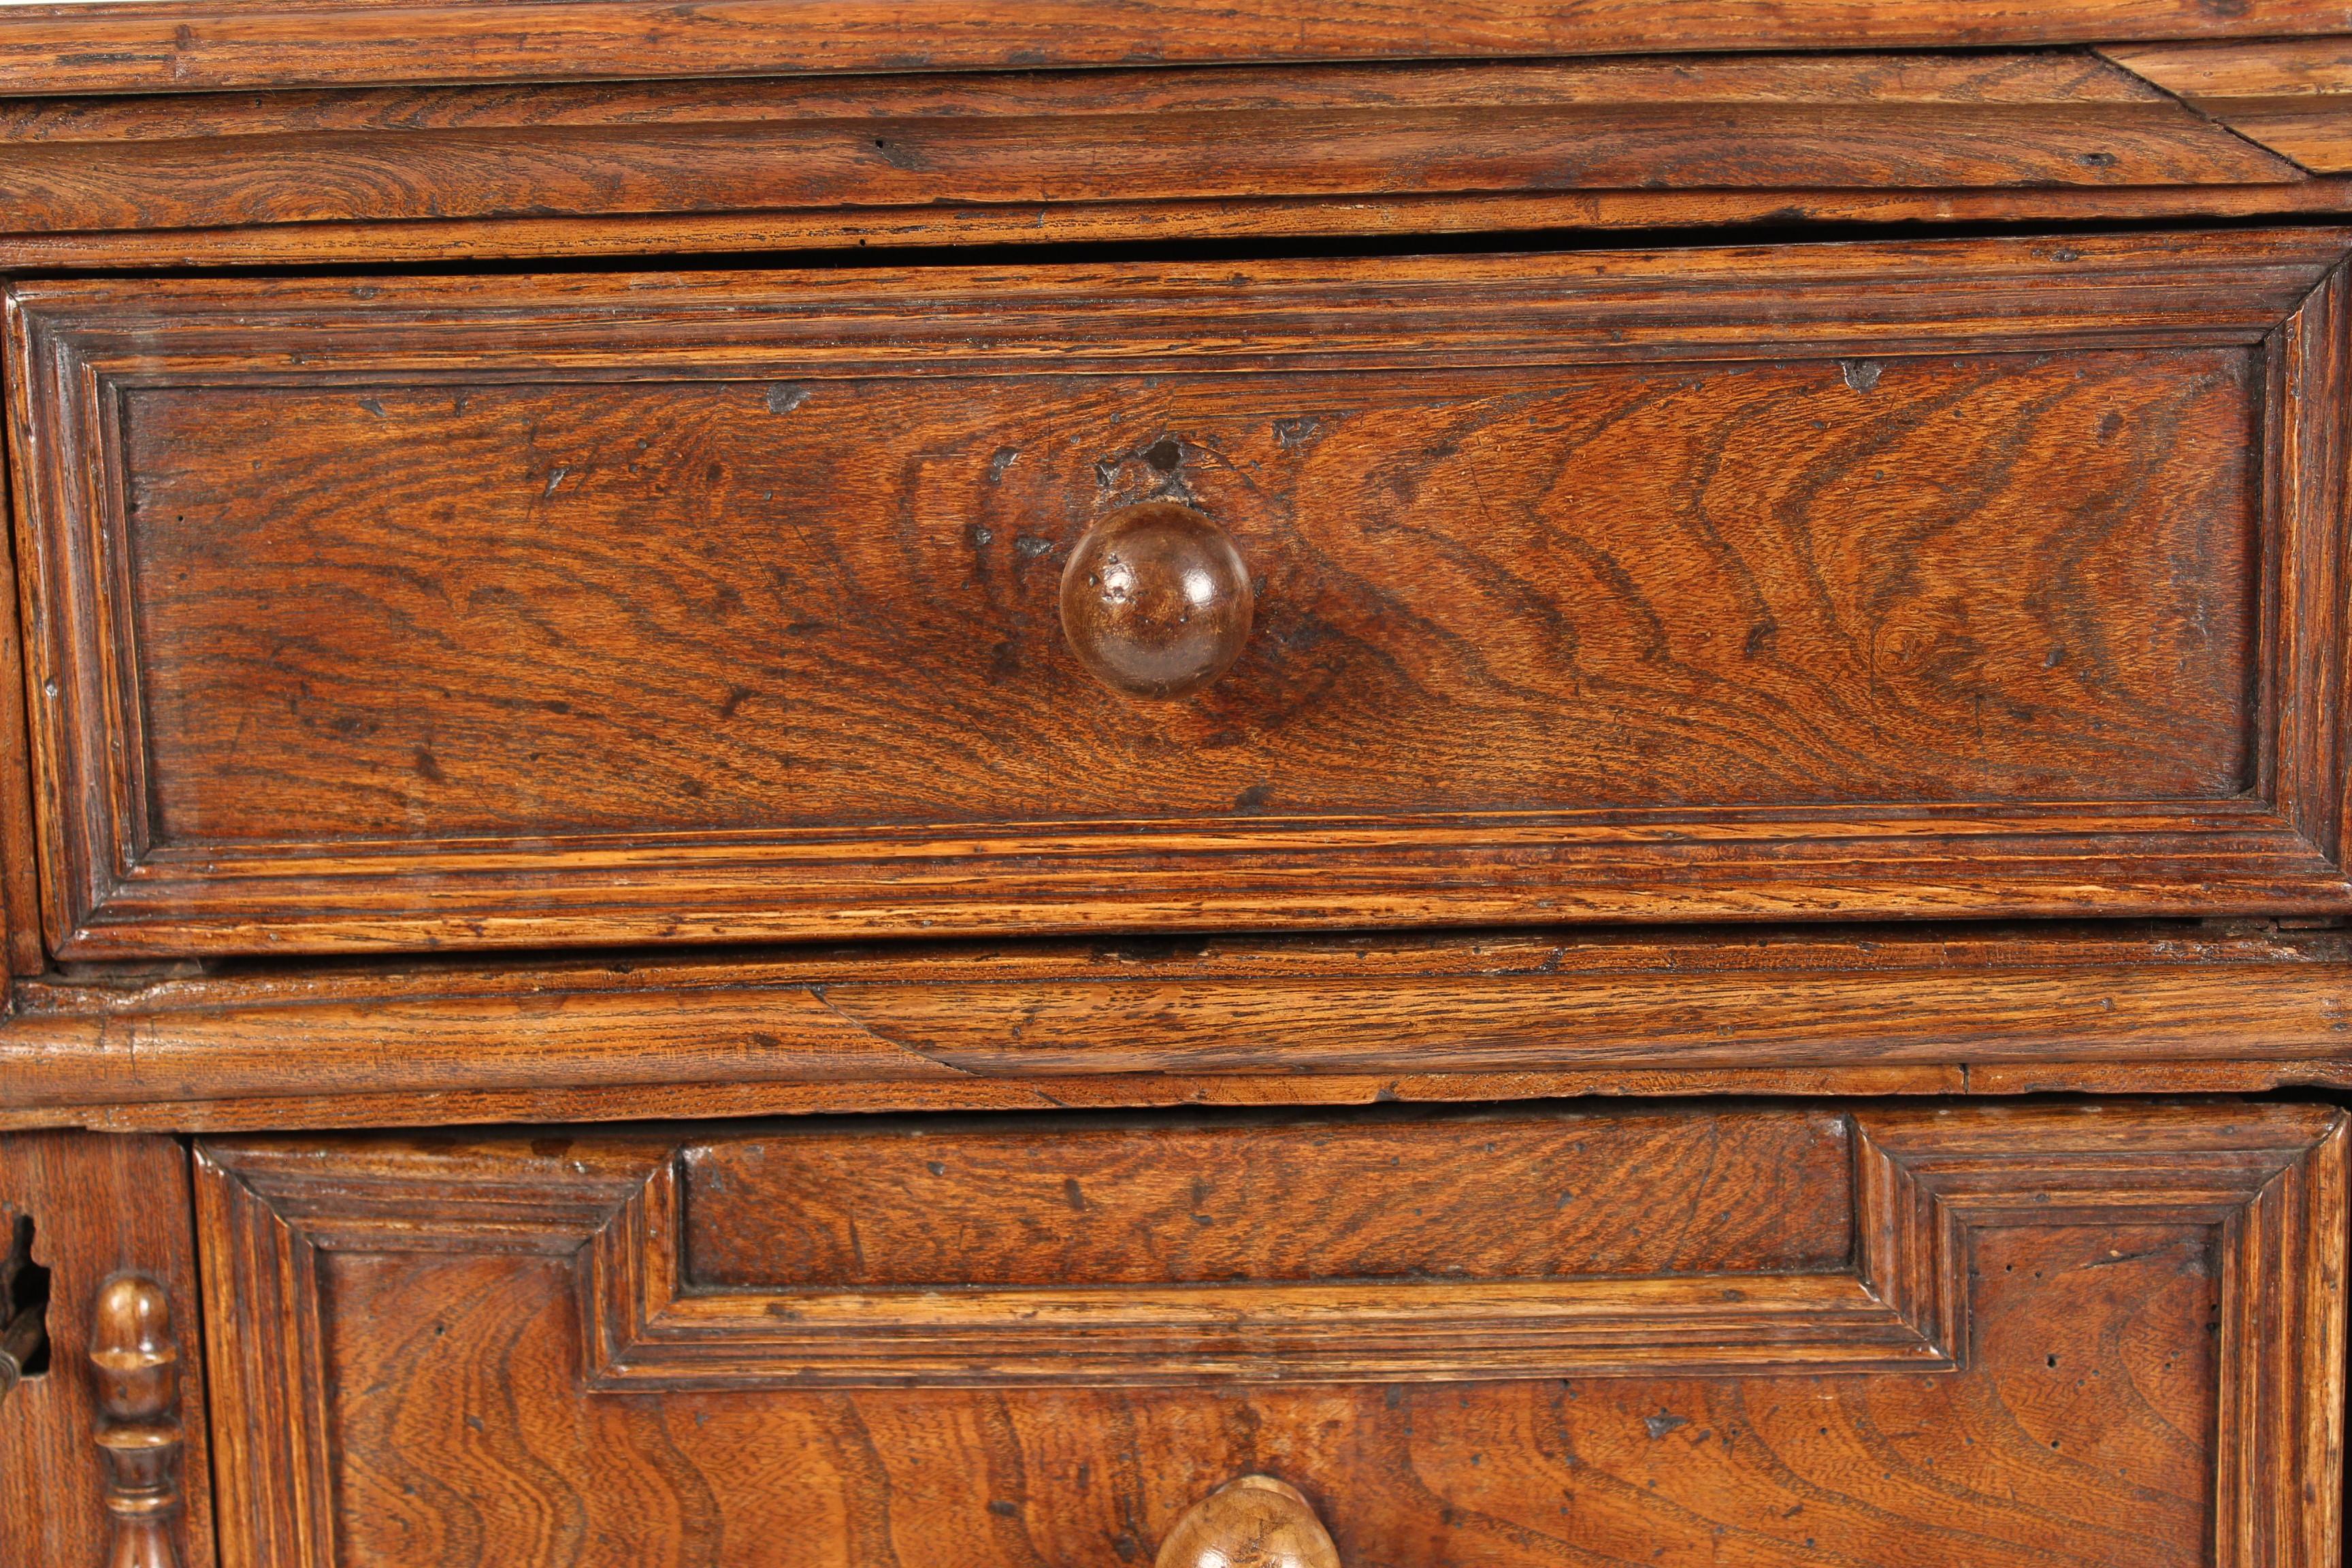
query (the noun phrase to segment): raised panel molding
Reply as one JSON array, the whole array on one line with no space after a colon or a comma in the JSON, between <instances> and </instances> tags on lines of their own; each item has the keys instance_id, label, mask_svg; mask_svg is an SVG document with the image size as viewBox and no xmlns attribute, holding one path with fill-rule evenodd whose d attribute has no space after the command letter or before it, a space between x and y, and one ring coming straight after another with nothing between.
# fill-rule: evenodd
<instances>
[{"instance_id":1,"label":"raised panel molding","mask_svg":"<svg viewBox=\"0 0 2352 1568\"><path fill-rule=\"evenodd\" d=\"M1959 1373L1969 1365L1973 1304L2000 1285L1971 1271L1974 1239L1997 1227L2210 1226L2220 1251L2220 1428L2216 1453L2217 1568L2317 1568L2333 1563L2341 1457L2335 1428L2344 1369L2345 1119L2324 1106L2118 1102L1866 1110L1853 1115L1856 1226L1853 1268L1827 1273L1365 1286L1311 1284L860 1290L696 1290L682 1279L680 1142L628 1134L566 1139L561 1151L497 1143L247 1141L200 1145L197 1183L222 1436L224 1530L249 1544L233 1562L325 1564L334 1561L324 1506L332 1445L316 1266L321 1252L514 1253L569 1259L580 1304L583 1393L1603 1376L1640 1373Z\"/></svg>"},{"instance_id":2,"label":"raised panel molding","mask_svg":"<svg viewBox=\"0 0 2352 1568\"><path fill-rule=\"evenodd\" d=\"M16 397L48 927L54 952L76 958L1050 931L1591 920L2100 913L2302 913L2352 908L2337 850L2343 816L2343 237L2313 231L1647 253L1518 259L1261 265L1246 275L1139 267L1059 272L747 275L727 279L27 282L12 290ZM484 337L516 331L582 382L820 374L937 375L951 345L958 374L1335 371L1440 362L1456 367L2231 344L2261 354L2266 378L2259 556L2267 574L2245 794L2189 799L1468 811L1419 816L1200 815L1028 823L925 823L647 833L153 842L137 632L131 619L118 411L131 388L295 378L306 385L546 373L482 356ZM1226 331L1202 337L1202 301Z\"/></svg>"}]
</instances>

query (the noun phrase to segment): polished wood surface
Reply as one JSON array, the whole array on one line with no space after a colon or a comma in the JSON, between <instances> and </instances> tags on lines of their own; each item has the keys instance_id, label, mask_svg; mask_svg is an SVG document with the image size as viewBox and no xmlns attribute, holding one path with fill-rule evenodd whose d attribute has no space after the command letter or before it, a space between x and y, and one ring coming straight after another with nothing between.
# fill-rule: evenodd
<instances>
[{"instance_id":1,"label":"polished wood surface","mask_svg":"<svg viewBox=\"0 0 2352 1568\"><path fill-rule=\"evenodd\" d=\"M2286 232L1324 264L456 281L20 283L12 307L23 363L16 434L26 468L52 943L66 956L1522 918L2319 910L2342 907L2340 745L2339 237ZM1267 582L1248 652L1211 692L1144 730L1062 647L1053 602L1060 556L1102 511L1153 498L1213 510ZM122 488L91 494L67 457L108 451Z\"/></svg>"},{"instance_id":2,"label":"polished wood surface","mask_svg":"<svg viewBox=\"0 0 2352 1568\"><path fill-rule=\"evenodd\" d=\"M909 1373L946 1324L972 1319L965 1293L877 1286L828 1294L772 1276L754 1286L698 1287L677 1215L693 1209L691 1148L834 1135L818 1123L747 1131L214 1142L202 1147L199 1209L215 1315L226 1537L236 1560L283 1564L470 1563L489 1541L514 1564L717 1561L722 1543L789 1528L816 1563L1082 1561L1149 1553L1202 1496L1237 1474L1276 1469L1317 1497L1343 1561L1570 1563L1631 1545L1656 1563L1916 1562L2273 1564L2313 1568L2336 1561L2334 1383L2342 1373L2343 1121L2326 1107L2115 1103L1852 1112L1853 1160L1810 1181L1853 1182L1853 1252L1809 1275L1726 1272L1696 1237L1669 1273L1557 1280L1595 1319L1622 1308L1616 1363L1572 1349L1540 1379L1401 1381L1373 1366L1364 1331L1426 1289L1523 1296L1545 1281L1389 1281L1387 1298L1340 1296L1320 1310L1326 1358L1363 1343L1367 1364L1335 1380L1288 1368L1243 1316L1191 1331L1230 1350L1223 1382L1163 1369L1124 1387L1102 1367L1139 1352L1108 1331L1160 1306L1150 1286L1098 1293L1056 1308L1097 1333L1095 1363L1037 1366L1025 1385L972 1388L1020 1366L1016 1351L891 1386L811 1387L791 1371L826 1332ZM1708 1136L1725 1110L1689 1110L1688 1134L1564 1205L1593 1224L1671 1227L1690 1213L1675 1183L1715 1172L1701 1214L1789 1212L1763 1167ZM1718 1348L1747 1292L1787 1295L1810 1278L1819 1345L1883 1331L1915 1355L1811 1363L1796 1318L1726 1374ZM1275 1202L1304 1226L1348 1224L1322 1152L1382 1121L1295 1121L1293 1176ZM1314 1281L1265 1282L1254 1311L1316 1295ZM1133 1233L1139 1258L1187 1223L1175 1213ZM1051 1179L1063 1142L1035 1121L1034 1166ZM1539 1172L1503 1160L1488 1171L1499 1193ZM864 1215L886 1244L914 1207ZM1693 1288L1682 1314L1655 1310L1681 1283ZM859 1296L880 1319L831 1321ZM1067 1288L1026 1287L1033 1311ZM1507 1344L1503 1317L1472 1327ZM1460 1124L1472 1147L1492 1118Z\"/></svg>"},{"instance_id":3,"label":"polished wood surface","mask_svg":"<svg viewBox=\"0 0 2352 1568\"><path fill-rule=\"evenodd\" d=\"M249 225L868 209L925 210L1023 203L1248 201L1580 190L2114 188L2294 184L2305 174L2121 68L2087 54L1871 55L1048 74L496 89L0 101L0 234L190 229Z\"/></svg>"},{"instance_id":4,"label":"polished wood surface","mask_svg":"<svg viewBox=\"0 0 2352 1568\"><path fill-rule=\"evenodd\" d=\"M31 1259L49 1271L47 1358L40 1370L0 1401L0 1568L210 1568L215 1560L204 1376L196 1352L196 1282L187 1151L172 1138L29 1131L0 1138L0 1226L13 1234L20 1218L31 1222ZM142 1468L164 1475L166 1459L200 1483L168 1492L139 1486ZM167 1299L181 1307L171 1318L156 1315ZM156 1418L176 1416L174 1429Z\"/></svg>"},{"instance_id":5,"label":"polished wood surface","mask_svg":"<svg viewBox=\"0 0 2352 1568\"><path fill-rule=\"evenodd\" d=\"M682 1155L688 1191L681 1245L696 1286L728 1289L788 1280L795 1289L910 1289L950 1278L970 1286L1210 1284L1233 1280L1419 1279L1672 1273L1706 1266L1724 1271L1796 1272L1843 1258L1853 1219L1844 1188L1852 1156L1842 1119L1827 1110L1698 1115L1626 1109L1598 1114L1404 1114L1298 1125L1269 1112L1192 1124L1076 1116L1054 1122L1050 1166L1036 1164L1041 1123L1033 1119L847 1121L695 1144ZM1326 1194L1312 1205L1265 1203L1303 1181L1302 1158ZM1581 1201L1601 1192L1643 1194L1620 1209ZM1661 1228L1644 1216L1665 1209L1689 1215L1685 1224ZM1498 1187L1498 1168L1529 1173L1523 1185Z\"/></svg>"},{"instance_id":6,"label":"polished wood surface","mask_svg":"<svg viewBox=\"0 0 2352 1568\"><path fill-rule=\"evenodd\" d=\"M2352 51L2342 39L2268 39L2247 45L2214 44L2111 46L2101 52L2113 62L2158 85L2234 132L2317 174L2342 174L2352 170Z\"/></svg>"},{"instance_id":7,"label":"polished wood surface","mask_svg":"<svg viewBox=\"0 0 2352 1568\"><path fill-rule=\"evenodd\" d=\"M1273 1477L1252 1475L1239 1478L1213 1492L1176 1523L1155 1558L1155 1568L1341 1568L1337 1550L1306 1498L1294 1487Z\"/></svg>"},{"instance_id":8,"label":"polished wood surface","mask_svg":"<svg viewBox=\"0 0 2352 1568\"><path fill-rule=\"evenodd\" d=\"M766 1554L814 1568L1356 1568L1637 1563L1689 1568L2338 1568L2342 1542L2352 876L2346 867L2352 21L2313 0L131 0L9 6L0 26L0 263L13 542L0 562L0 1568L711 1568ZM1118 617L1198 578L1176 614Z\"/></svg>"},{"instance_id":9,"label":"polished wood surface","mask_svg":"<svg viewBox=\"0 0 2352 1568\"><path fill-rule=\"evenodd\" d=\"M2352 1011L2352 959L2343 934L2166 923L2133 926L1487 933L1472 936L1213 941L635 955L537 963L413 963L26 984L0 1036L0 1124L246 1129L850 1110L1020 1110L1055 1107L1471 1100L1560 1094L2013 1092L2070 1089L2258 1090L2292 1083L2352 1089L2341 1021Z\"/></svg>"},{"instance_id":10,"label":"polished wood surface","mask_svg":"<svg viewBox=\"0 0 2352 1568\"><path fill-rule=\"evenodd\" d=\"M113 1525L110 1568L182 1568L173 1524L184 1507L184 1431L178 1415L183 1372L169 1297L164 1286L142 1276L121 1276L106 1284L94 1307L89 1361L98 1387L96 1442L106 1473L105 1503Z\"/></svg>"},{"instance_id":11,"label":"polished wood surface","mask_svg":"<svg viewBox=\"0 0 2352 1568\"><path fill-rule=\"evenodd\" d=\"M623 267L650 254L674 258L782 252L922 251L943 247L1106 244L1185 247L1219 241L1299 249L1307 240L1456 249L1480 236L1487 245L1508 245L1535 230L1550 245L1569 234L1705 227L1738 232L1792 225L2025 225L2098 221L2151 226L2219 219L2332 218L2352 214L2352 179L2330 175L2287 184L1929 190L1622 190L1179 200L1118 199L1080 204L814 209L655 216L373 221L110 232L0 235L0 267L11 271L203 269L239 266L400 266L429 263L474 267L491 260L605 258Z\"/></svg>"},{"instance_id":12,"label":"polished wood surface","mask_svg":"<svg viewBox=\"0 0 2352 1568\"><path fill-rule=\"evenodd\" d=\"M1289 5L1216 0L1140 0L1110 12L1083 0L707 0L685 5L654 0L543 0L524 9L496 0L131 0L102 6L34 4L15 7L0 40L0 94L127 93L350 83L544 80L1156 64L1193 65L1231 59L1302 60L1899 47L1975 47L2346 32L2341 9L2312 0L2048 0L1976 10L1934 0L1685 0L1664 14L1640 0L1579 0L1537 5L1507 0L1431 0L1407 6L1372 0Z\"/></svg>"},{"instance_id":13,"label":"polished wood surface","mask_svg":"<svg viewBox=\"0 0 2352 1568\"><path fill-rule=\"evenodd\" d=\"M1255 594L1250 570L1231 538L1213 520L1189 507L1152 500L1119 509L1096 522L1070 547L1059 584L1060 621L1072 653L1104 685L1126 696L1156 701L1186 699L1218 679L1242 654L1252 626ZM1183 461L1182 445L1171 439L1145 452L1147 465L1173 472Z\"/></svg>"}]
</instances>

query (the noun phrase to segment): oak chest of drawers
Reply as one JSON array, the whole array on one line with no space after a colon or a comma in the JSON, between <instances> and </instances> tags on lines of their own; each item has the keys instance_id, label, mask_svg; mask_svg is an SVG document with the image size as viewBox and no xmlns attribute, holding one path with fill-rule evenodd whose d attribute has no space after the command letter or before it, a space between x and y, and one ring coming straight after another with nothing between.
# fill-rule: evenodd
<instances>
[{"instance_id":1,"label":"oak chest of drawers","mask_svg":"<svg viewBox=\"0 0 2352 1568\"><path fill-rule=\"evenodd\" d=\"M2343 1558L2352 679L2352 30L2307 2L1423 6L477 0L443 5L125 3L0 9L0 278L13 590L0 634L0 1565L271 1568L1657 1563L2325 1568Z\"/></svg>"}]
</instances>

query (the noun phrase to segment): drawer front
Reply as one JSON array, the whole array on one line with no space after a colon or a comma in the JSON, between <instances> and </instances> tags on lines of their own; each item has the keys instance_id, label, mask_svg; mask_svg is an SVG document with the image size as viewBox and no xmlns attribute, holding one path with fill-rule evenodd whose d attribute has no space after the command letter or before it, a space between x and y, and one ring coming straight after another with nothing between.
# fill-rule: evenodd
<instances>
[{"instance_id":1,"label":"drawer front","mask_svg":"<svg viewBox=\"0 0 2352 1568\"><path fill-rule=\"evenodd\" d=\"M219 1141L199 1147L199 1203L225 1559L231 1564L715 1563L774 1554L801 1564L1144 1562L1197 1499L1244 1472L1270 1473L1314 1499L1348 1564L1641 1563L2332 1565L2336 1560L2345 1219L2343 1120L2326 1107L2116 1102L1901 1109L1729 1107L1391 1115L824 1122L709 1133Z\"/></svg>"},{"instance_id":2,"label":"drawer front","mask_svg":"<svg viewBox=\"0 0 2352 1568\"><path fill-rule=\"evenodd\" d=\"M1307 264L642 278L21 283L11 302L50 938L67 954L860 936L885 933L1584 919L2337 910L2352 906L2341 867L2343 237L2300 232ZM1181 700L1136 700L1097 679L1065 637L1062 576L1146 502L1206 519L1197 561L1140 567L1145 593L1198 583L1255 605L1231 668ZM1078 616L1094 652L1153 653L1148 637Z\"/></svg>"}]
</instances>

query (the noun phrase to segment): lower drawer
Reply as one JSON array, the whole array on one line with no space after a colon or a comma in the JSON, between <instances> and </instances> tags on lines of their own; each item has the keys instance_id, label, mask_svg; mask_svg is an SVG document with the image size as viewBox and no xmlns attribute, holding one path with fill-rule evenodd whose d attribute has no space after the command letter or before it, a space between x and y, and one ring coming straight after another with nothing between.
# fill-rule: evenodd
<instances>
[{"instance_id":1,"label":"lower drawer","mask_svg":"<svg viewBox=\"0 0 2352 1568\"><path fill-rule=\"evenodd\" d=\"M1891 1108L1751 1104L1398 1114L810 1121L751 1128L200 1143L196 1176L223 1556L229 1565L1077 1564L1148 1562L1189 1508L1234 1477L1263 1472L1295 1485L1320 1512L1348 1568L1434 1563L2332 1565L2337 1550L2345 1123L2331 1108L2289 1104L2114 1102Z\"/></svg>"}]
</instances>

